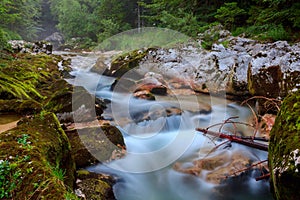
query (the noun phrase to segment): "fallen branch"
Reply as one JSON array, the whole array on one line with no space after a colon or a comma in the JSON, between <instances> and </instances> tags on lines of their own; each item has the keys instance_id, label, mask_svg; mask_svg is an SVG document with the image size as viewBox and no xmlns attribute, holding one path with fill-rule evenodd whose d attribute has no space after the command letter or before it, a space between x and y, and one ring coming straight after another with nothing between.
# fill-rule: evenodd
<instances>
[{"instance_id":1,"label":"fallen branch","mask_svg":"<svg viewBox=\"0 0 300 200\"><path fill-rule=\"evenodd\" d=\"M268 145L263 144L259 143L246 139L242 139L241 137L237 136L224 134L219 132L210 131L206 129L200 128L196 128L196 130L205 133L203 134L207 134L224 139L227 139L233 142L234 142L248 146L254 148L265 151L268 151ZM255 140L255 137L249 137L254 140Z\"/></svg>"},{"instance_id":2,"label":"fallen branch","mask_svg":"<svg viewBox=\"0 0 300 200\"><path fill-rule=\"evenodd\" d=\"M258 181L266 179L270 177L270 173L266 173L268 174L265 174L261 176L256 178L256 181Z\"/></svg>"}]
</instances>

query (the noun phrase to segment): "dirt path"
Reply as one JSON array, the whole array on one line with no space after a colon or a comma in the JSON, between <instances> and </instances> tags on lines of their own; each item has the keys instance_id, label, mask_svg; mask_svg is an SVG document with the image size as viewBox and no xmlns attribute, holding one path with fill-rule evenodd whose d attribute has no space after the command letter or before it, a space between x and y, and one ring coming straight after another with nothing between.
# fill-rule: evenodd
<instances>
[{"instance_id":1,"label":"dirt path","mask_svg":"<svg viewBox=\"0 0 300 200\"><path fill-rule=\"evenodd\" d=\"M15 121L5 124L1 124L0 127L0 133L2 133L6 131L16 127L19 120L16 121Z\"/></svg>"}]
</instances>

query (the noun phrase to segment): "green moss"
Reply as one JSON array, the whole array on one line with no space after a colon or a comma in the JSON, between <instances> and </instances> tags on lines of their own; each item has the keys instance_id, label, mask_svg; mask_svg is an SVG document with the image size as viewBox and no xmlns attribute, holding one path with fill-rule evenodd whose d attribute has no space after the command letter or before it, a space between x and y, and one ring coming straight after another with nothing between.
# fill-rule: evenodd
<instances>
[{"instance_id":1,"label":"green moss","mask_svg":"<svg viewBox=\"0 0 300 200\"><path fill-rule=\"evenodd\" d=\"M0 159L9 161L21 174L21 178L14 182L16 186L10 193L13 199L64 199L64 196L68 189L74 187L75 175L75 167L73 159L70 153L71 152L70 147L66 134L59 128L60 126L56 117L53 113L46 113L43 120L37 117L33 119L24 119L17 128L11 130L0 134ZM62 180L56 175L60 170L65 172L64 175L64 179ZM15 169L12 173L16 173Z\"/></svg>"},{"instance_id":2,"label":"green moss","mask_svg":"<svg viewBox=\"0 0 300 200\"><path fill-rule=\"evenodd\" d=\"M300 145L299 141L300 135L300 127L299 125L300 121L299 117L300 109L300 90L298 92L291 94L284 99L280 112L277 117L270 136L269 153L269 167L270 167L273 192L276 199L297 199L299 198L298 194L300 186L300 164L296 161L300 156Z\"/></svg>"},{"instance_id":3,"label":"green moss","mask_svg":"<svg viewBox=\"0 0 300 200\"><path fill-rule=\"evenodd\" d=\"M147 55L150 50L153 50L153 48L149 48L145 50L135 50L124 54L116 58L111 62L111 66L110 69L106 69L104 72L104 76L105 75L116 77L120 77L124 74L132 69L133 69L138 66L141 60Z\"/></svg>"},{"instance_id":4,"label":"green moss","mask_svg":"<svg viewBox=\"0 0 300 200\"><path fill-rule=\"evenodd\" d=\"M115 182L110 177L86 171L87 170L81 170L76 172L78 177L81 181L78 185L78 186L82 192L86 195L86 199L100 200L105 199L111 199L111 200L115 199L111 185Z\"/></svg>"},{"instance_id":5,"label":"green moss","mask_svg":"<svg viewBox=\"0 0 300 200\"><path fill-rule=\"evenodd\" d=\"M110 159L114 151L121 150L117 145L125 146L122 134L116 127L108 125L104 125L100 127L87 128L76 130L66 132L71 144L72 152L74 156L77 167L84 167L100 162L106 161Z\"/></svg>"}]
</instances>

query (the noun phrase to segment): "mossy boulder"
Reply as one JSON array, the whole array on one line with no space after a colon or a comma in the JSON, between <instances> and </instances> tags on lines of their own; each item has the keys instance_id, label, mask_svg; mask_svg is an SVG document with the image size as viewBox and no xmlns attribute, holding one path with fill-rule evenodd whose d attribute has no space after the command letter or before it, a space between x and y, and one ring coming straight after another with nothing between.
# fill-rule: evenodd
<instances>
[{"instance_id":1,"label":"mossy boulder","mask_svg":"<svg viewBox=\"0 0 300 200\"><path fill-rule=\"evenodd\" d=\"M112 158L114 152L121 151L121 147L124 147L125 145L122 134L116 127L106 124L99 127L95 127L85 128L74 130L70 130L66 131L71 144L72 149L72 153L75 159L76 165L79 168L88 166L97 163L101 162L106 161Z\"/></svg>"},{"instance_id":2,"label":"mossy boulder","mask_svg":"<svg viewBox=\"0 0 300 200\"><path fill-rule=\"evenodd\" d=\"M11 111L23 114L30 114L37 113L43 109L43 106L48 99L53 94L55 82L61 79L60 73L58 70L57 64L62 57L51 56L44 54L31 55L29 54L17 54L13 59L1 59L2 66L0 69L0 111Z\"/></svg>"},{"instance_id":3,"label":"mossy boulder","mask_svg":"<svg viewBox=\"0 0 300 200\"><path fill-rule=\"evenodd\" d=\"M115 198L114 193L113 195L113 190L112 186L115 182L112 177L87 171L88 170L78 170L77 173L78 182L79 182L77 186L77 191L79 191L83 193L85 197L85 199L102 200L104 199L109 200L114 200Z\"/></svg>"},{"instance_id":4,"label":"mossy boulder","mask_svg":"<svg viewBox=\"0 0 300 200\"><path fill-rule=\"evenodd\" d=\"M299 199L300 177L300 114L300 91L296 92L291 94L284 99L281 109L277 117L274 125L270 134L269 155L269 166L271 174L271 184L275 199L289 199L287 200Z\"/></svg>"},{"instance_id":5,"label":"mossy boulder","mask_svg":"<svg viewBox=\"0 0 300 200\"><path fill-rule=\"evenodd\" d=\"M124 75L124 74L138 66L139 64L146 55L148 55L148 52L152 50L154 48L149 48L145 50L135 50L124 54L119 56L113 60L112 59L111 66L103 72L103 75L111 76L116 77L120 77ZM134 74L137 75L139 74Z\"/></svg>"},{"instance_id":6,"label":"mossy boulder","mask_svg":"<svg viewBox=\"0 0 300 200\"><path fill-rule=\"evenodd\" d=\"M75 164L71 153L70 144L65 133L61 128L55 114L51 113L44 113L31 119L26 118L21 121L17 127L13 129L0 134L0 159L2 163L6 162L9 166L5 168L7 172L1 171L1 176L5 176L3 180L10 180L4 185L4 189L7 193L6 198L13 199L55 199L59 200L64 199L67 194L74 188L75 178Z\"/></svg>"}]
</instances>

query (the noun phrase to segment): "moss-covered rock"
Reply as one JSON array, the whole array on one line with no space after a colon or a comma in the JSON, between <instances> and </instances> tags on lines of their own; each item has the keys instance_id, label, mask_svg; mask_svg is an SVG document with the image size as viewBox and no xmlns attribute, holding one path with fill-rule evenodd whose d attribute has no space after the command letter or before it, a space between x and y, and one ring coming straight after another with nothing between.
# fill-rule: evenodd
<instances>
[{"instance_id":1,"label":"moss-covered rock","mask_svg":"<svg viewBox=\"0 0 300 200\"><path fill-rule=\"evenodd\" d=\"M99 127L85 128L76 130L66 131L70 141L72 148L72 153L75 159L76 165L78 168L82 167L86 167L93 164L111 159L113 152L122 150L119 148L125 145L122 134L116 127L109 125L103 125Z\"/></svg>"},{"instance_id":2,"label":"moss-covered rock","mask_svg":"<svg viewBox=\"0 0 300 200\"><path fill-rule=\"evenodd\" d=\"M51 86L58 80L62 78L58 69L57 64L61 58L59 57L42 54L35 55L25 54L17 54L12 60L6 59L1 59L2 66L0 69L0 111L14 111L22 114L35 113L39 112L42 109L45 102L52 95Z\"/></svg>"},{"instance_id":3,"label":"moss-covered rock","mask_svg":"<svg viewBox=\"0 0 300 200\"><path fill-rule=\"evenodd\" d=\"M149 48L145 50L135 50L131 52L124 54L118 57L111 62L111 66L103 72L104 75L116 77L120 77L132 69L133 69L138 66L142 59L147 55L149 51L153 50L153 48Z\"/></svg>"},{"instance_id":4,"label":"moss-covered rock","mask_svg":"<svg viewBox=\"0 0 300 200\"><path fill-rule=\"evenodd\" d=\"M300 177L300 114L300 91L291 94L284 99L281 109L277 117L274 125L270 134L269 155L269 166L271 174L271 184L275 198L278 199L287 199L291 200L295 199L299 199Z\"/></svg>"},{"instance_id":5,"label":"moss-covered rock","mask_svg":"<svg viewBox=\"0 0 300 200\"><path fill-rule=\"evenodd\" d=\"M55 199L59 200L64 199L66 194L73 189L75 181L75 164L71 153L70 144L65 133L61 128L56 116L52 113L45 113L30 119L23 119L16 128L13 129L0 134L0 159L2 163L5 162L9 165L4 175L2 170L1 173L2 178L9 180L4 189L7 193L6 198L19 199Z\"/></svg>"},{"instance_id":6,"label":"moss-covered rock","mask_svg":"<svg viewBox=\"0 0 300 200\"><path fill-rule=\"evenodd\" d=\"M115 181L109 176L107 176L90 172L86 170L78 170L77 173L78 182L79 182L77 186L77 191L78 191L82 192L86 199L101 200L105 199L108 200L114 200L115 198L111 185L113 185Z\"/></svg>"}]
</instances>

